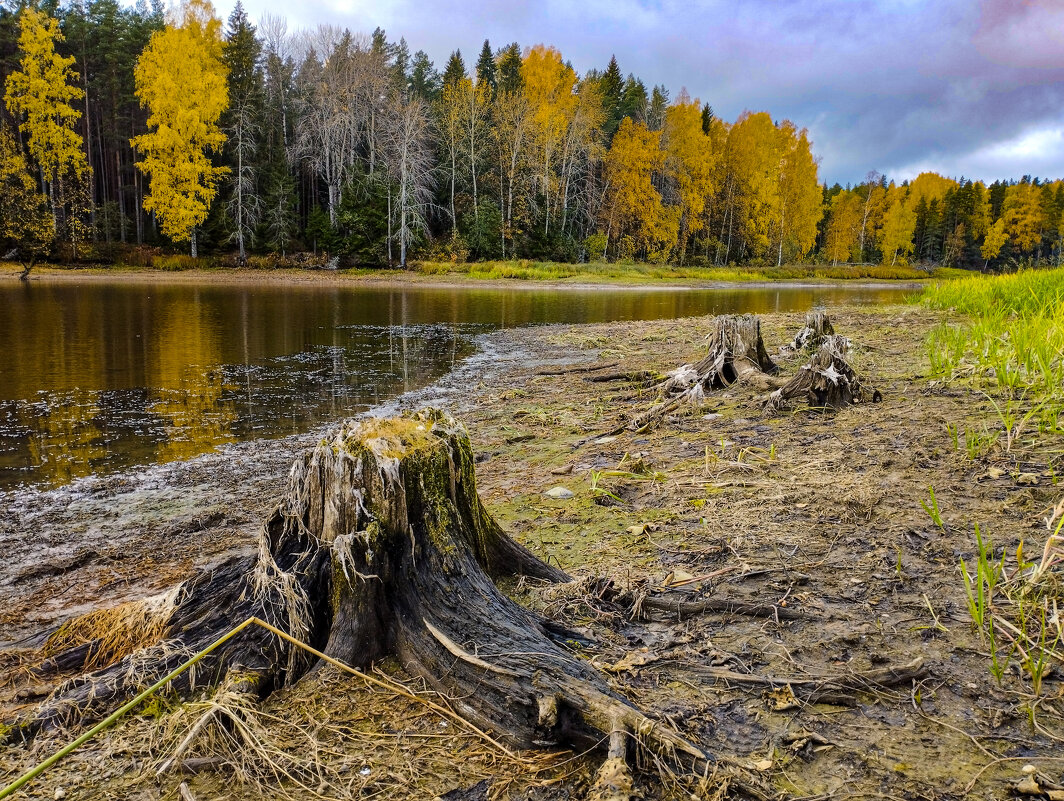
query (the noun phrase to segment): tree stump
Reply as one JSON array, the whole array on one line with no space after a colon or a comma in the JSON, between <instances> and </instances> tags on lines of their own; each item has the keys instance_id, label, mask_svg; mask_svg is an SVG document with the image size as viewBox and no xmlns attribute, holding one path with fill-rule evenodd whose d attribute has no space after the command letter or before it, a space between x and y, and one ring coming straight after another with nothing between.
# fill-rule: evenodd
<instances>
[{"instance_id":1,"label":"tree stump","mask_svg":"<svg viewBox=\"0 0 1064 801\"><path fill-rule=\"evenodd\" d=\"M703 402L707 390L723 388L738 382L749 383L762 390L774 389L779 384L770 378L779 371L766 351L761 335L759 318L754 315L723 315L714 319L714 328L707 337L707 354L696 363L685 364L670 372L657 386L659 400L648 410L632 419L626 428L638 430L658 422L667 414L686 404L698 406Z\"/></svg>"},{"instance_id":2,"label":"tree stump","mask_svg":"<svg viewBox=\"0 0 1064 801\"><path fill-rule=\"evenodd\" d=\"M789 354L815 350L819 348L825 338L835 334L833 326L827 313L822 310L814 310L807 313L803 327L796 335L793 341L783 348Z\"/></svg>"},{"instance_id":3,"label":"tree stump","mask_svg":"<svg viewBox=\"0 0 1064 801\"><path fill-rule=\"evenodd\" d=\"M507 537L481 503L476 490L473 453L467 432L455 419L432 409L410 416L345 423L292 465L286 496L264 523L257 557L233 559L186 582L150 607L159 632L156 643L123 653L122 619L137 620L136 629L144 628L145 606L103 619L81 619L81 637L67 636L42 667L44 671L90 664L93 653L107 666L61 685L22 730L82 721L162 676L253 614L346 664L360 668L393 653L405 669L453 699L458 714L516 748L561 744L585 749L610 740L612 756L639 746L700 769L715 761L711 756L615 694L597 671L550 638L551 624L501 594L492 579L518 574L549 581L566 581L568 577ZM252 626L202 663L198 675L212 685L236 673L263 693L307 674L316 665L266 631ZM186 694L194 685L186 674L173 688Z\"/></svg>"},{"instance_id":4,"label":"tree stump","mask_svg":"<svg viewBox=\"0 0 1064 801\"><path fill-rule=\"evenodd\" d=\"M765 401L766 410L778 411L795 398L805 398L810 407L822 409L838 409L866 400L866 389L846 359L849 347L849 340L836 334L824 337L818 350L790 381L769 395ZM881 399L880 392L874 391L870 400L875 402Z\"/></svg>"}]
</instances>

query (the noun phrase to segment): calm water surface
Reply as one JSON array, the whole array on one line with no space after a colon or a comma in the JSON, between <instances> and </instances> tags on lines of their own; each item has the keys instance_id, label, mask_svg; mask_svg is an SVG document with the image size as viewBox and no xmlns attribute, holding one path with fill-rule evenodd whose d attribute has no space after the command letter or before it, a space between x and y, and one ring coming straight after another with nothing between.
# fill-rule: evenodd
<instances>
[{"instance_id":1,"label":"calm water surface","mask_svg":"<svg viewBox=\"0 0 1064 801\"><path fill-rule=\"evenodd\" d=\"M499 328L548 323L575 323L691 316L711 313L801 311L822 304L899 302L910 290L898 287L773 287L697 290L460 289L190 283L128 284L95 281L83 284L39 282L0 285L0 490L28 484L57 486L87 474L192 457L229 442L303 432L322 421L357 412L435 380L475 350L474 335Z\"/></svg>"}]
</instances>

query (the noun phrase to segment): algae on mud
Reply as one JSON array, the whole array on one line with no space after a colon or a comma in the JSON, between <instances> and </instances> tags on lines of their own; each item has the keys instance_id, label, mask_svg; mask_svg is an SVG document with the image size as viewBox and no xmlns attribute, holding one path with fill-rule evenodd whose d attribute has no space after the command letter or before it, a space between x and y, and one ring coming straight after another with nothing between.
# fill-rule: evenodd
<instances>
[{"instance_id":1,"label":"algae on mud","mask_svg":"<svg viewBox=\"0 0 1064 801\"><path fill-rule=\"evenodd\" d=\"M916 307L830 310L835 329L853 338L855 368L883 392L885 402L818 416L803 410L765 418L740 385L710 395L700 414L673 418L655 431L573 445L651 401L639 390L588 381L585 373L538 375L539 365L506 374L472 394L462 411L479 454L478 483L486 506L508 532L542 558L582 578L582 566L634 594L677 581L698 596L781 602L819 611L816 621L759 621L727 615L640 620L592 595L551 592L523 582L508 587L515 599L545 614L577 618L596 641L581 650L594 664L618 668L610 677L615 688L687 735L758 768L781 791L792 795L957 797L1003 795L1028 761L1059 783L1060 667L1045 677L1038 697L1015 663L997 683L968 613L958 561L978 556L970 523L977 521L1011 554L1024 538L1037 551L1047 536L1039 517L1059 500L1059 456L1043 438L1024 438L1007 454L1000 445L971 460L954 447L946 427L1001 427L987 398L962 384L929 384L923 340L941 314ZM406 705L373 702L368 716L353 702L333 707L334 687L303 683L279 714L300 718L311 731L326 718L389 744L369 751L366 764L325 728L323 758L349 770L337 794L363 791L363 766L378 793L407 782L426 798L494 776L497 796L567 797L582 791L596 762L581 756L529 777L486 757L462 735L442 732L435 721L414 718ZM533 354L562 353L567 361L620 364L615 370L662 372L698 353L712 319L561 327L518 332ZM906 661L922 655L932 676L901 690L854 695L849 707L780 699L707 676L710 666L765 676L838 675ZM139 793L155 787L145 766L166 756L148 747L154 720L132 720L113 737L50 776L39 792L50 796L57 785L90 793ZM280 790L250 784L226 786L211 772L187 778L195 793L254 798ZM667 776L647 789L652 797L677 798L718 788ZM765 315L762 330L769 345L790 340L802 321L796 315ZM107 753L116 755L96 791L86 788L84 773ZM919 503L934 486L944 527L933 524ZM601 505L591 491L592 470L621 504ZM541 494L556 484L572 489L574 498L559 502ZM637 457L656 477L619 475ZM8 747L0 757L12 770L28 756ZM428 765L433 775L414 778L414 763ZM535 788L547 777L559 779L551 788ZM176 777L162 787L174 793Z\"/></svg>"}]
</instances>

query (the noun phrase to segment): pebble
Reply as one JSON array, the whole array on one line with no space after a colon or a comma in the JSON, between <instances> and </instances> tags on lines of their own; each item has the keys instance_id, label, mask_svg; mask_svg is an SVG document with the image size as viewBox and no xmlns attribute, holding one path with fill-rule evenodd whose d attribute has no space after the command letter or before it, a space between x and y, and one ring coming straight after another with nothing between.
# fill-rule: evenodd
<instances>
[{"instance_id":1,"label":"pebble","mask_svg":"<svg viewBox=\"0 0 1064 801\"><path fill-rule=\"evenodd\" d=\"M568 499L573 497L574 493L567 488L560 486L556 486L544 493L547 496L556 499Z\"/></svg>"}]
</instances>

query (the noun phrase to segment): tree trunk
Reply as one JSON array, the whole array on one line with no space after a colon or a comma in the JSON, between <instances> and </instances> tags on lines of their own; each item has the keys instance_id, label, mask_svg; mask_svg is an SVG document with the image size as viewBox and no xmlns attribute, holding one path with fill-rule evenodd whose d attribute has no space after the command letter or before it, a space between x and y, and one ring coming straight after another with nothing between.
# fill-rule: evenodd
<instances>
[{"instance_id":1,"label":"tree trunk","mask_svg":"<svg viewBox=\"0 0 1064 801\"><path fill-rule=\"evenodd\" d=\"M657 385L659 401L647 411L633 418L627 427L634 431L659 421L667 414L686 404L698 406L702 403L707 390L726 387L738 381L751 382L764 390L776 388L779 384L770 377L779 371L768 355L761 336L759 318L754 315L726 315L715 318L714 328L707 338L708 352L700 361L683 365L667 374L665 380Z\"/></svg>"},{"instance_id":2,"label":"tree trunk","mask_svg":"<svg viewBox=\"0 0 1064 801\"><path fill-rule=\"evenodd\" d=\"M257 616L350 666L362 667L393 653L404 668L453 700L458 714L516 748L563 744L584 750L620 736L629 752L644 748L691 767L710 770L717 760L666 725L653 721L616 693L593 667L551 639L572 634L516 604L496 588L493 579L518 574L555 583L569 578L506 536L481 503L475 487L474 456L467 432L457 421L434 409L399 418L346 423L293 464L286 496L263 524L257 557L234 558L154 599L92 614L68 623L50 639L39 673L105 664L103 669L66 683L15 731L29 737L38 730L98 716L106 706L164 675L249 616ZM265 691L292 682L317 668L298 651L259 627L250 627L199 664L199 674L214 683L234 673ZM180 694L192 690L186 673L171 685Z\"/></svg>"},{"instance_id":3,"label":"tree trunk","mask_svg":"<svg viewBox=\"0 0 1064 801\"><path fill-rule=\"evenodd\" d=\"M194 259L198 256L197 241L197 234L196 229L197 228L193 227L191 233L191 255Z\"/></svg>"},{"instance_id":4,"label":"tree trunk","mask_svg":"<svg viewBox=\"0 0 1064 801\"><path fill-rule=\"evenodd\" d=\"M789 382L769 395L765 401L766 409L772 411L780 410L791 400L805 397L810 407L821 409L839 409L869 399L869 392L846 360L850 342L844 337L836 335L824 336L820 348ZM882 398L880 391L873 391L870 398L872 402L879 402Z\"/></svg>"}]
</instances>

